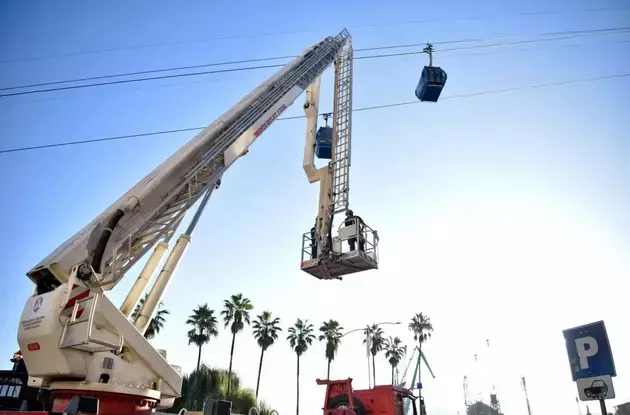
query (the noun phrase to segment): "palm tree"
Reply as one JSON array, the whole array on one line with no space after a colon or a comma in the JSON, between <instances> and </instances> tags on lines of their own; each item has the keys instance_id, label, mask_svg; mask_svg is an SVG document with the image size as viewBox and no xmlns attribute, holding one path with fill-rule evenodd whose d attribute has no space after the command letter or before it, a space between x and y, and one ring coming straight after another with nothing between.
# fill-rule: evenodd
<instances>
[{"instance_id":1,"label":"palm tree","mask_svg":"<svg viewBox=\"0 0 630 415\"><path fill-rule=\"evenodd\" d=\"M409 330L414 333L414 340L418 342L418 362L420 363L422 352L422 344L428 340L431 336L431 332L433 332L433 327L430 321L430 318L426 316L421 313L417 313L412 317L411 321L408 326ZM420 373L420 369L421 365L418 363L418 382L421 382Z\"/></svg>"},{"instance_id":2,"label":"palm tree","mask_svg":"<svg viewBox=\"0 0 630 415\"><path fill-rule=\"evenodd\" d=\"M343 327L340 326L339 322L332 320L323 323L319 330L322 333L319 337L319 341L326 341L326 345L325 356L327 360L327 379L330 379L330 366L335 357L337 351L341 340Z\"/></svg>"},{"instance_id":3,"label":"palm tree","mask_svg":"<svg viewBox=\"0 0 630 415\"><path fill-rule=\"evenodd\" d=\"M283 330L279 326L280 322L280 318L273 318L271 313L269 311L265 311L260 315L258 315L252 324L253 328L253 334L261 350L256 389L255 395L257 400L258 396L264 352L278 339L278 333Z\"/></svg>"},{"instance_id":4,"label":"palm tree","mask_svg":"<svg viewBox=\"0 0 630 415\"><path fill-rule=\"evenodd\" d=\"M369 336L370 346L370 352L372 356L373 375L374 385L376 385L375 374L375 357L378 352L382 351L384 346L385 346L386 340L384 337L384 331L377 325L373 325L367 327L364 333L366 337L363 341L365 344Z\"/></svg>"},{"instance_id":5,"label":"palm tree","mask_svg":"<svg viewBox=\"0 0 630 415\"><path fill-rule=\"evenodd\" d=\"M150 321L144 334L145 339L151 339L155 337L160 331L164 326L166 320L165 316L171 313L167 310L162 308L164 303L160 302L158 306L158 310L155 315ZM140 310L144 304L148 296L148 292L139 302L136 306L132 314L132 320L135 322L139 316Z\"/></svg>"},{"instance_id":6,"label":"palm tree","mask_svg":"<svg viewBox=\"0 0 630 415\"><path fill-rule=\"evenodd\" d=\"M214 315L214 310L208 308L207 304L200 305L195 309L193 310L193 314L187 319L186 324L192 325L194 327L188 333L188 344L194 344L198 346L199 350L196 370L198 371L200 366L201 353L201 349L203 345L208 343L212 337L218 336L218 332L217 327L218 323L217 319Z\"/></svg>"},{"instance_id":7,"label":"palm tree","mask_svg":"<svg viewBox=\"0 0 630 415\"><path fill-rule=\"evenodd\" d=\"M229 300L224 300L224 309L221 313L224 319L225 327L229 326L232 334L232 340L230 354L230 360L228 372L228 376L231 377L232 373L232 368L235 339L236 334L243 330L245 323L250 324L250 319L249 312L254 308L250 300L246 298L240 293L231 296ZM228 393L229 395L231 385L228 381Z\"/></svg>"},{"instance_id":8,"label":"palm tree","mask_svg":"<svg viewBox=\"0 0 630 415\"><path fill-rule=\"evenodd\" d=\"M407 351L407 347L403 345L401 339L398 337L389 337L389 339L385 344L385 355L389 362L392 367L392 385L394 385L394 373L395 369L398 365Z\"/></svg>"},{"instance_id":9,"label":"palm tree","mask_svg":"<svg viewBox=\"0 0 630 415\"><path fill-rule=\"evenodd\" d=\"M300 356L306 352L309 346L313 343L315 336L313 333L314 328L313 325L308 323L308 320L302 320L298 318L295 324L288 329L289 335L286 339L290 342L290 346L297 356L297 392L296 411L296 415L299 415L299 394Z\"/></svg>"}]
</instances>

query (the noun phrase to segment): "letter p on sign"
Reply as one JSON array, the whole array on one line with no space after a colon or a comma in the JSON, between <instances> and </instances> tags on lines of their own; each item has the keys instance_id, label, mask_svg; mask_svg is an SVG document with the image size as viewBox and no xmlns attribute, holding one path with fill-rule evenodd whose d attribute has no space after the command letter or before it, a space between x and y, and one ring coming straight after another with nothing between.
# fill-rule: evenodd
<instances>
[{"instance_id":1,"label":"letter p on sign","mask_svg":"<svg viewBox=\"0 0 630 415\"><path fill-rule=\"evenodd\" d=\"M575 343L578 356L579 360L580 369L588 369L589 367L588 358L593 356L597 354L598 350L598 344L595 338L588 336L587 337L577 338L575 339Z\"/></svg>"},{"instance_id":2,"label":"letter p on sign","mask_svg":"<svg viewBox=\"0 0 630 415\"><path fill-rule=\"evenodd\" d=\"M607 375L614 377L616 373L610 345L603 320L592 323L563 330L572 378L575 382L579 379L583 379Z\"/></svg>"}]
</instances>

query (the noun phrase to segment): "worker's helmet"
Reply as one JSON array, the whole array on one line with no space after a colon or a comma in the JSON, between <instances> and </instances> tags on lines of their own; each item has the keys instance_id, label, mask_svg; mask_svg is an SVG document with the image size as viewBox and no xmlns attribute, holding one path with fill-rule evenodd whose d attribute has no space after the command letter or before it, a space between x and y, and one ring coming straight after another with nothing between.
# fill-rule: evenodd
<instances>
[{"instance_id":1,"label":"worker's helmet","mask_svg":"<svg viewBox=\"0 0 630 415\"><path fill-rule=\"evenodd\" d=\"M346 212L346 216L353 216L353 211L349 209Z\"/></svg>"}]
</instances>

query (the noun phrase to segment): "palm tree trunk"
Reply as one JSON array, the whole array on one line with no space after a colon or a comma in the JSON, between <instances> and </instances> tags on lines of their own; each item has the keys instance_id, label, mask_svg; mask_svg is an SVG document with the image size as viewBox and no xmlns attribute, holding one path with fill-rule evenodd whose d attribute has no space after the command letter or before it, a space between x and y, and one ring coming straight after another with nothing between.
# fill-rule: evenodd
<instances>
[{"instance_id":1,"label":"palm tree trunk","mask_svg":"<svg viewBox=\"0 0 630 415\"><path fill-rule=\"evenodd\" d=\"M298 353L297 358L297 390L296 411L296 415L299 415L299 393L300 389L299 385L300 365L300 357Z\"/></svg>"},{"instance_id":2,"label":"palm tree trunk","mask_svg":"<svg viewBox=\"0 0 630 415\"><path fill-rule=\"evenodd\" d=\"M258 398L259 388L261 375L262 367L264 352L264 348L261 348L261 352L259 365L257 382L256 391L256 399Z\"/></svg>"},{"instance_id":3,"label":"palm tree trunk","mask_svg":"<svg viewBox=\"0 0 630 415\"><path fill-rule=\"evenodd\" d=\"M419 343L418 364L418 382L422 383L421 382L421 363L422 353L421 349L422 345L422 341L420 339ZM419 394L420 396L420 391Z\"/></svg>"},{"instance_id":4,"label":"palm tree trunk","mask_svg":"<svg viewBox=\"0 0 630 415\"><path fill-rule=\"evenodd\" d=\"M201 352L202 345L200 343L198 353L197 367L197 371L199 371L200 366Z\"/></svg>"},{"instance_id":5,"label":"palm tree trunk","mask_svg":"<svg viewBox=\"0 0 630 415\"><path fill-rule=\"evenodd\" d=\"M231 389L232 377L232 366L234 349L236 332L235 334L234 332L233 335L230 354L230 360L228 374L228 381L227 394L229 395Z\"/></svg>"},{"instance_id":6,"label":"palm tree trunk","mask_svg":"<svg viewBox=\"0 0 630 415\"><path fill-rule=\"evenodd\" d=\"M391 384L394 385L394 365L392 365L392 372L391 376L392 380L391 379Z\"/></svg>"},{"instance_id":7,"label":"palm tree trunk","mask_svg":"<svg viewBox=\"0 0 630 415\"><path fill-rule=\"evenodd\" d=\"M372 364L373 368L373 386L376 386L375 369L375 354L373 354Z\"/></svg>"},{"instance_id":8,"label":"palm tree trunk","mask_svg":"<svg viewBox=\"0 0 630 415\"><path fill-rule=\"evenodd\" d=\"M331 359L328 359L327 366L327 378L329 381L330 377L330 373Z\"/></svg>"}]
</instances>

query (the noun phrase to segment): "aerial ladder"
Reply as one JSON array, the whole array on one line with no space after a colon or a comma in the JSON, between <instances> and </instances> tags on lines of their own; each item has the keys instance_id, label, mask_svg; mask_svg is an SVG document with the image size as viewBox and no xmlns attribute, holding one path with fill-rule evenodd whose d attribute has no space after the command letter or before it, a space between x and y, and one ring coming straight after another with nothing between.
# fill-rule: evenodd
<instances>
[{"instance_id":1,"label":"aerial ladder","mask_svg":"<svg viewBox=\"0 0 630 415\"><path fill-rule=\"evenodd\" d=\"M339 279L345 275L378 268L378 235L360 219L349 214L349 180L352 102L352 47L350 34L344 30L310 47L231 108L140 181L91 222L26 273L35 285L35 292L26 302L18 328L18 340L29 374L29 386L48 389L53 399L52 412L63 412L76 401L98 402L98 414L147 414L156 409L170 407L181 392L182 378L180 369L168 362L166 352L153 348L143 335L190 242L193 230L211 196L221 184L222 177L237 159L245 155L255 140L306 90L307 131L303 167L309 182L321 184L315 230L303 234L301 270L321 279ZM315 152L326 146L317 141L317 127L320 75L335 63L333 125L329 135L330 155L321 158L331 160L321 167L315 167ZM114 305L104 293L116 286L130 269L153 248L148 259L120 308ZM150 290L137 318L132 318L132 312L170 247L170 242L185 215L201 199L199 206L186 231L177 238ZM348 250L343 241L360 241L359 250ZM335 226L334 216L345 211L347 217Z\"/></svg>"}]
</instances>

